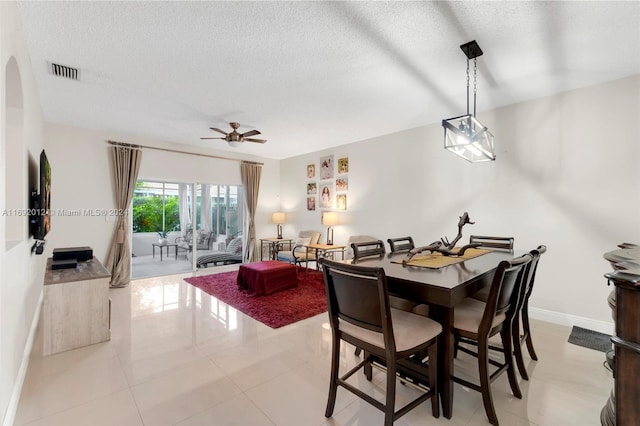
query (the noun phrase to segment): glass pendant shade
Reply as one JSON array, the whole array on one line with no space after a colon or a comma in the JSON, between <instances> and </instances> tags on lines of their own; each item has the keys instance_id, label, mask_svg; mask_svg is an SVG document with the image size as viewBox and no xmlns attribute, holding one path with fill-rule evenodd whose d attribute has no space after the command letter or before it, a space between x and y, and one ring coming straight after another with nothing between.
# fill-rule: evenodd
<instances>
[{"instance_id":1,"label":"glass pendant shade","mask_svg":"<svg viewBox=\"0 0 640 426\"><path fill-rule=\"evenodd\" d=\"M445 134L445 148L448 150L472 163L478 162L491 161L495 160L494 145L494 137L487 127L483 125L471 114L442 120L442 124Z\"/></svg>"},{"instance_id":2,"label":"glass pendant shade","mask_svg":"<svg viewBox=\"0 0 640 426\"><path fill-rule=\"evenodd\" d=\"M466 89L466 97L467 111L466 115L441 120L444 131L444 144L446 149L472 163L491 161L495 160L494 145L494 137L487 127L483 125L475 118L476 108L477 76L477 57L483 55L483 51L474 39L473 40L460 46L467 58L466 77L467 84ZM470 60L473 59L474 64L473 73L473 115L470 111Z\"/></svg>"}]
</instances>

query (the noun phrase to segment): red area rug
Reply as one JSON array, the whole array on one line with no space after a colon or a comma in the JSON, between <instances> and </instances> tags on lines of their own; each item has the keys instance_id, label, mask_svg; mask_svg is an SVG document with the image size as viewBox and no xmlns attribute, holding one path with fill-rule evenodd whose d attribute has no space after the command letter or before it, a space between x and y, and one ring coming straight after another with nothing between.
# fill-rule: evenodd
<instances>
[{"instance_id":1,"label":"red area rug","mask_svg":"<svg viewBox=\"0 0 640 426\"><path fill-rule=\"evenodd\" d=\"M304 268L298 267L298 286L265 296L254 296L239 289L237 283L238 271L186 278L185 281L204 291L208 294L272 328L278 328L319 314L327 310L325 290L322 273L310 270L306 273Z\"/></svg>"}]
</instances>

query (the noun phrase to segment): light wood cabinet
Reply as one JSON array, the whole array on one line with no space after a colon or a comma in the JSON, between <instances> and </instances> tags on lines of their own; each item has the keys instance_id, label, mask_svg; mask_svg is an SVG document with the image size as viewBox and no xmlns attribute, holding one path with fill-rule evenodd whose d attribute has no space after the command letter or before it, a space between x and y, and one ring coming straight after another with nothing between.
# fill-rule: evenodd
<instances>
[{"instance_id":1,"label":"light wood cabinet","mask_svg":"<svg viewBox=\"0 0 640 426\"><path fill-rule=\"evenodd\" d=\"M44 299L41 318L43 330L43 352L45 356L110 340L110 311L109 288L110 274L97 258L93 257L91 261L79 262L77 268L55 270L51 269L52 258L48 258L44 281Z\"/></svg>"}]
</instances>

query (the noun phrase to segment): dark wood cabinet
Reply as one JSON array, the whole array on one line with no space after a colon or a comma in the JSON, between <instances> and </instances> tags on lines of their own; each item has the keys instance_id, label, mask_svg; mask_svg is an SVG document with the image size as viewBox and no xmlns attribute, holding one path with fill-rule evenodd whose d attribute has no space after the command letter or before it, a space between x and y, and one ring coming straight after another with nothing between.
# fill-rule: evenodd
<instances>
[{"instance_id":1,"label":"dark wood cabinet","mask_svg":"<svg viewBox=\"0 0 640 426\"><path fill-rule=\"evenodd\" d=\"M605 253L604 257L612 264L614 271L605 275L609 282L615 286L615 295L614 306L615 334L612 338L615 352L613 364L613 371L615 383L610 399L602 410L601 422L604 426L614 424L618 426L637 425L640 418L640 356L640 248L623 248L612 252Z\"/></svg>"}]
</instances>

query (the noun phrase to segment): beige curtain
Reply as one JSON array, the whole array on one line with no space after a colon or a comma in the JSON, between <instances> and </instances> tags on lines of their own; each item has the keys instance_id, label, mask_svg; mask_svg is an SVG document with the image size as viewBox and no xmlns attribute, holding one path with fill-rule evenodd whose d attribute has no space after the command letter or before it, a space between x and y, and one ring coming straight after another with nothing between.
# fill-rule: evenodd
<instances>
[{"instance_id":1,"label":"beige curtain","mask_svg":"<svg viewBox=\"0 0 640 426\"><path fill-rule=\"evenodd\" d=\"M255 250L256 242L255 216L257 205L259 191L261 171L262 166L258 164L247 162L241 162L241 175L242 183L245 189L246 194L245 199L249 216L249 229L246 238L246 246L244 254L244 260L248 262L253 262L259 260L259 251Z\"/></svg>"},{"instance_id":2,"label":"beige curtain","mask_svg":"<svg viewBox=\"0 0 640 426\"><path fill-rule=\"evenodd\" d=\"M142 151L137 148L118 146L111 147L114 172L114 186L116 206L119 211L128 211L133 195L141 162ZM129 220L129 215L120 215L116 225L105 267L111 272L111 287L124 287L130 283L131 269L131 251L128 234L130 229Z\"/></svg>"}]
</instances>

